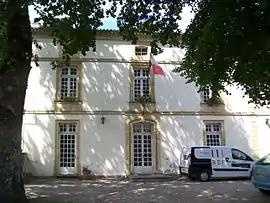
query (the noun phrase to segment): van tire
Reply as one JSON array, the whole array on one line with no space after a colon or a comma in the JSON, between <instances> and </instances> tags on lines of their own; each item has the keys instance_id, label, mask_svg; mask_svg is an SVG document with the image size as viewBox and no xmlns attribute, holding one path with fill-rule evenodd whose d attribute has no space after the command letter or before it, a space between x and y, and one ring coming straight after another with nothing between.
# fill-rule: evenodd
<instances>
[{"instance_id":1,"label":"van tire","mask_svg":"<svg viewBox=\"0 0 270 203\"><path fill-rule=\"evenodd\" d=\"M206 182L210 179L210 175L208 171L203 171L199 174L199 178L201 182Z\"/></svg>"}]
</instances>

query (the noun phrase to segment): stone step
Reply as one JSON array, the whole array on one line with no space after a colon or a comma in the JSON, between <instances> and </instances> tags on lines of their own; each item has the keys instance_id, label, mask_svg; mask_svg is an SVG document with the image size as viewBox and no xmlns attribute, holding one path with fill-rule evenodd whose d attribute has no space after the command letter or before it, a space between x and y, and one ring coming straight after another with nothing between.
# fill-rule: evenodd
<instances>
[{"instance_id":1,"label":"stone step","mask_svg":"<svg viewBox=\"0 0 270 203\"><path fill-rule=\"evenodd\" d=\"M130 181L137 182L155 182L170 181L176 179L176 176L175 175L163 174L136 174L132 175L130 179L132 180Z\"/></svg>"}]
</instances>

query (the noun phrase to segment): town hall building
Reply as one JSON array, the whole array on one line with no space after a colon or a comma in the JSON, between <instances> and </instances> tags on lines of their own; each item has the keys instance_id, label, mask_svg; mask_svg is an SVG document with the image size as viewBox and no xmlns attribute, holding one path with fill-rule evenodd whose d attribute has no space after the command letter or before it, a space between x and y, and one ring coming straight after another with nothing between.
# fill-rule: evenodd
<instances>
[{"instance_id":1,"label":"town hall building","mask_svg":"<svg viewBox=\"0 0 270 203\"><path fill-rule=\"evenodd\" d=\"M181 150L185 147L199 145L221 145L234 146L254 157L260 157L269 152L270 130L268 120L270 112L264 109L255 109L254 105L248 104L248 100L239 89L233 86L228 88L232 95L221 94L220 105L213 107L208 106L206 102L211 96L211 91L207 89L200 93L193 83L186 83L186 79L171 71L180 64L185 52L179 48L165 47L163 53L153 57L166 74L154 74L149 65L151 48L149 36L141 36L137 45L133 45L129 42L122 40L117 31L105 30L98 31L96 52L90 51L84 56L80 54L73 56L69 66L53 69L51 63L61 56L61 46L54 46L53 41L44 29L36 29L34 33L34 37L43 49L39 49L33 44L34 53L39 56L38 66L33 62L29 78L25 102L22 133L23 141L22 145L23 151L27 156L25 171L35 176L43 176L80 175L84 167L89 168L95 175L110 176L127 176L135 174L156 174L179 173L178 169Z\"/></svg>"}]
</instances>

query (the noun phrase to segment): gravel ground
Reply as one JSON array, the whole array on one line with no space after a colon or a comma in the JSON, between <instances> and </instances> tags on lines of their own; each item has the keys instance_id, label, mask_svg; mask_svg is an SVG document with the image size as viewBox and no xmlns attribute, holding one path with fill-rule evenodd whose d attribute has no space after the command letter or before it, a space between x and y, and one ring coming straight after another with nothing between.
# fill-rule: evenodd
<instances>
[{"instance_id":1,"label":"gravel ground","mask_svg":"<svg viewBox=\"0 0 270 203\"><path fill-rule=\"evenodd\" d=\"M215 181L204 183L192 181L185 179L175 181L159 182L133 182L127 181L105 180L83 181L72 179L39 179L25 185L26 191L29 198L47 198L55 200L60 200L78 203L138 203L158 202L163 203L205 203L214 202L225 203L229 202L246 203L270 203L270 197L262 195L259 191L255 189L249 180Z\"/></svg>"}]
</instances>

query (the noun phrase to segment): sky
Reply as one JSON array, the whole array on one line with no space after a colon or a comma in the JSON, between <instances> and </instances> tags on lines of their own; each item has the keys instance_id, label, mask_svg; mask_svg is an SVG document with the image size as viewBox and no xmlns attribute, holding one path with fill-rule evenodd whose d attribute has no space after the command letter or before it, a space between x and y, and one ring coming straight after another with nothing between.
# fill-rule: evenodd
<instances>
[{"instance_id":1,"label":"sky","mask_svg":"<svg viewBox=\"0 0 270 203\"><path fill-rule=\"evenodd\" d=\"M193 15L195 14L191 13L191 8L189 7L185 7L183 10L182 15L181 13L182 19L179 23L179 28L180 28L184 31L189 24L191 19L195 16ZM100 27L100 29L117 29L117 26L116 19L112 18L104 18L103 21L103 26ZM33 28L34 27L37 25L33 24L34 18L38 17L37 16L37 14L34 10L32 6L29 7L30 16L30 20L32 24Z\"/></svg>"}]
</instances>

